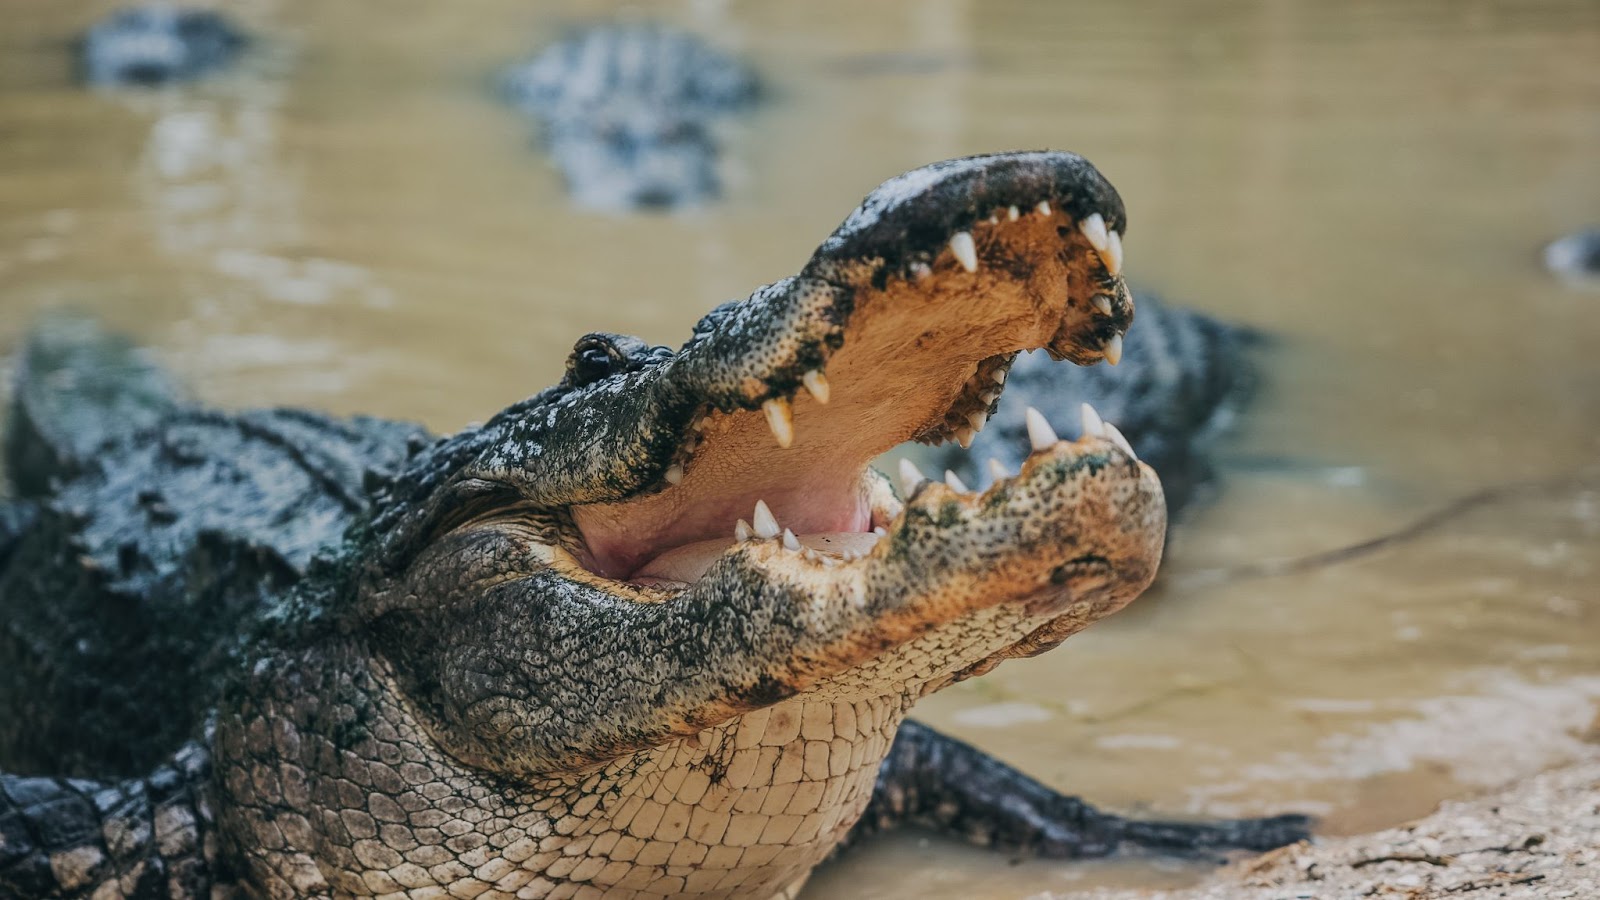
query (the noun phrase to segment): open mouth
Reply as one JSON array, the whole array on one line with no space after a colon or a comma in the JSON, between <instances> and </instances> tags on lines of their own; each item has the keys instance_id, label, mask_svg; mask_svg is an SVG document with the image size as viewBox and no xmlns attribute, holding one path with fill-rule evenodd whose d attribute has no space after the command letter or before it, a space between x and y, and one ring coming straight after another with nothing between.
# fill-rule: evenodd
<instances>
[{"instance_id":1,"label":"open mouth","mask_svg":"<svg viewBox=\"0 0 1600 900\"><path fill-rule=\"evenodd\" d=\"M1025 540L1029 525L1078 472L1116 467L1130 483L1154 483L1119 433L1086 410L1083 438L1061 442L1040 416L1030 414L1031 457L1019 473L997 472L995 485L978 495L952 477L936 484L903 467L898 495L870 462L902 441L969 443L995 409L1016 352L1040 348L1074 363L1117 362L1134 309L1121 275L1124 214L1118 195L1088 163L1069 153L1029 153L958 160L910 172L883 185L820 247L800 275L712 313L660 379L674 387L649 386L682 412L639 428L666 436L649 441L650 475L620 498L571 505L581 542L577 561L596 576L649 588L682 590L698 582L721 560L743 554L798 571L832 569L890 553L895 539L931 522L966 531L969 545ZM1105 508L1095 514L1115 523L1119 512Z\"/></svg>"}]
</instances>

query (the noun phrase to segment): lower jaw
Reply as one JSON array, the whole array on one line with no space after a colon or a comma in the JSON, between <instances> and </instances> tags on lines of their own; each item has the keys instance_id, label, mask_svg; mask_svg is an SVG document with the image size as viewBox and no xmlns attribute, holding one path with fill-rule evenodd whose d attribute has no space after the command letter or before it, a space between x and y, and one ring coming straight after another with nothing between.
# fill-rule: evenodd
<instances>
[{"instance_id":1,"label":"lower jaw","mask_svg":"<svg viewBox=\"0 0 1600 900\"><path fill-rule=\"evenodd\" d=\"M725 536L680 544L652 558L625 580L636 585L666 587L685 587L699 580L716 561L745 537L738 531L747 526L756 537L778 538L788 547L824 564L853 561L868 554L901 512L900 504L891 497L883 496L874 504L865 504L857 511L824 518L853 523L849 530L804 530L804 521L785 523L781 513L765 523L758 521L754 509L742 517L740 523Z\"/></svg>"}]
</instances>

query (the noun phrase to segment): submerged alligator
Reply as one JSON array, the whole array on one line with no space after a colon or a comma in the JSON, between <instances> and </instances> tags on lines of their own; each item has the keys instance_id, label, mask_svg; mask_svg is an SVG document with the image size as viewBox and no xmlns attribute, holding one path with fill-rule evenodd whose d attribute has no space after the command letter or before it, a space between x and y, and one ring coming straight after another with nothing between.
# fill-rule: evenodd
<instances>
[{"instance_id":1,"label":"submerged alligator","mask_svg":"<svg viewBox=\"0 0 1600 900\"><path fill-rule=\"evenodd\" d=\"M129 348L78 327L43 334L24 356L9 446L20 498L0 505L0 707L0 882L0 897L174 896L793 897L813 867L854 836L907 822L943 828L1000 848L1056 856L1098 855L1129 846L1188 853L1275 846L1305 836L1300 817L1209 823L1137 822L1105 814L903 717L918 698L1015 657L1037 655L1134 599L1155 576L1166 522L1160 482L1115 428L1091 417L1078 441L1062 441L1035 415L1022 467L980 494L906 471L899 496L868 462L902 440L967 441L1019 351L1038 347L1082 365L1113 355L1134 311L1120 272L1124 210L1113 188L1079 156L1022 152L939 163L885 182L819 247L800 273L712 310L678 351L606 333L579 339L561 382L456 435L433 440L413 425L276 410L231 415L194 409Z\"/></svg>"},{"instance_id":2,"label":"submerged alligator","mask_svg":"<svg viewBox=\"0 0 1600 900\"><path fill-rule=\"evenodd\" d=\"M1171 306L1148 294L1137 294L1139 320L1125 335L1125 362L1115 368L1074 366L1052 360L1046 351L1021 354L1010 370L1004 397L990 415L986 410L974 414L974 423L986 426L966 448L948 447L934 454L940 466L972 485L986 485L1021 464L1025 457L1026 409L1033 407L1052 419L1075 411L1085 402L1119 427L1146 463L1160 474L1170 520L1211 492L1216 476L1207 450L1253 393L1257 378L1250 351L1261 339L1256 333L1192 310ZM973 462L982 459L995 460L983 470Z\"/></svg>"},{"instance_id":3,"label":"submerged alligator","mask_svg":"<svg viewBox=\"0 0 1600 900\"><path fill-rule=\"evenodd\" d=\"M1600 285L1600 227L1591 227L1573 232L1546 245L1542 255L1547 269L1564 281L1575 286L1584 285L1593 286Z\"/></svg>"},{"instance_id":4,"label":"submerged alligator","mask_svg":"<svg viewBox=\"0 0 1600 900\"><path fill-rule=\"evenodd\" d=\"M189 80L221 69L231 63L247 43L244 35L225 15L210 9L184 8L161 3L123 8L109 14L85 31L78 48L81 77L90 84L105 86L151 86Z\"/></svg>"},{"instance_id":5,"label":"submerged alligator","mask_svg":"<svg viewBox=\"0 0 1600 900\"><path fill-rule=\"evenodd\" d=\"M676 208L695 205L714 199L719 193L717 122L750 107L759 93L757 77L745 64L690 34L655 24L604 24L576 30L529 60L511 67L502 77L503 91L512 105L538 121L541 140L561 174L573 203L584 208L611 211Z\"/></svg>"}]
</instances>

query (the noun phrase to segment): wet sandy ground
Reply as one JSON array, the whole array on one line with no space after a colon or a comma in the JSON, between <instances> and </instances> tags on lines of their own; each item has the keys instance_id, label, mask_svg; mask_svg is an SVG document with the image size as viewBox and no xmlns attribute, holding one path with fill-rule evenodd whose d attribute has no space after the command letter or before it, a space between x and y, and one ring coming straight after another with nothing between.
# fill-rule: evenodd
<instances>
[{"instance_id":1,"label":"wet sandy ground","mask_svg":"<svg viewBox=\"0 0 1600 900\"><path fill-rule=\"evenodd\" d=\"M614 13L619 3L500 0L405 5L403 13L309 0L239 0L229 4L263 37L239 73L191 90L132 96L85 92L72 84L67 42L110 4L89 0L7 0L0 35L0 353L8 352L41 309L84 307L149 344L208 401L227 407L280 404L417 419L442 432L481 418L553 381L578 334L609 329L676 346L705 309L794 271L865 192L890 175L941 157L1021 147L1071 148L1098 162L1128 202L1127 271L1139 285L1271 334L1266 388L1224 451L1225 493L1177 532L1159 589L1059 649L932 697L917 713L1063 789L1122 812L1193 816L1313 812L1328 835L1371 832L1586 753L1580 734L1600 698L1600 296L1564 287L1541 271L1538 248L1600 216L1600 6L1589 0L1082 0L660 4L652 9L754 59L772 84L771 101L729 137L730 189L725 203L683 216L621 218L571 213L527 131L488 90L496 68L553 38L562 23ZM1180 886L1206 873L1174 862L1024 863L910 834L884 840L817 875L810 896L879 898L1009 896L1100 885ZM1499 496L1412 540L1341 564L1252 578L1209 578L1207 573L1359 542L1497 485Z\"/></svg>"},{"instance_id":2,"label":"wet sandy ground","mask_svg":"<svg viewBox=\"0 0 1600 900\"><path fill-rule=\"evenodd\" d=\"M1580 762L1552 770L1481 797L1446 803L1438 812L1418 821L1370 835L1322 840L1313 845L1299 844L1227 868L1191 890L1152 892L1101 891L1053 894L1055 900L1268 900L1363 897L1439 900L1458 897L1492 897L1507 900L1586 900L1600 894L1600 752Z\"/></svg>"}]
</instances>

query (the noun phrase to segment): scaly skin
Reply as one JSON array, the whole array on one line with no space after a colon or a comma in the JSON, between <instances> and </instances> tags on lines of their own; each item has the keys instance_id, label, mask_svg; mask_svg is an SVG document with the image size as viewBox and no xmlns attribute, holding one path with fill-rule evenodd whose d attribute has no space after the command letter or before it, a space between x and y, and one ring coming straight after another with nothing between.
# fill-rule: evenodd
<instances>
[{"instance_id":1,"label":"scaly skin","mask_svg":"<svg viewBox=\"0 0 1600 900\"><path fill-rule=\"evenodd\" d=\"M1039 347L1084 364L1114 350L1133 313L1116 250L1092 224L1123 230L1121 201L1092 167L1070 154L1014 154L941 163L892 180L870 196L796 275L710 313L678 353L606 334L580 340L562 383L465 432L415 449L399 471L361 475L371 509L320 562L280 551L281 570L304 580L282 601L260 598L214 718L214 727L177 755L168 775L93 783L0 775L0 893L88 897L160 890L180 898L239 889L252 896L790 897L873 803L873 826L927 820L933 789L927 760L945 760L986 789L958 791L964 832L1011 835L1010 846L1064 855L1109 852L1123 842L1262 847L1300 836L1299 821L1236 830L1151 824L1144 831L1087 809L924 729L894 744L899 723L919 697L1013 657L1039 653L1133 599L1154 578L1166 522L1159 481L1110 430L1068 444L1040 431L1020 472L980 494L911 477L898 497L866 463L904 439L969 441L1017 350ZM0 564L28 553L41 523L60 519L47 502L0 515ZM272 516L262 541L294 547L293 519ZM315 458L287 434L288 471L315 472ZM71 654L30 642L45 669ZM187 569L211 574L213 556L185 557Z\"/></svg>"},{"instance_id":2,"label":"scaly skin","mask_svg":"<svg viewBox=\"0 0 1600 900\"><path fill-rule=\"evenodd\" d=\"M1156 475L1102 438L1044 447L1013 480L980 497L925 483L898 509L873 510L890 532L861 559L827 566L772 539L743 541L720 556L699 580L677 591L637 588L599 573L639 561L595 544L612 522L682 522L730 469L772 441L754 408L777 396L795 402L796 456L812 451L849 467L904 439L949 432L953 409L984 404L969 383L1025 347L1053 344L1062 355L1091 361L1129 318L1126 290L1079 234L1076 218L1098 211L1114 230L1123 220L1114 193L1085 162L1063 154L964 161L910 175L875 192L800 274L712 317L683 351L537 401L435 449L392 489L392 497L426 496L397 517L378 513L379 542L405 550L365 568L345 623L310 630L260 662L219 720L220 828L255 882L275 897L429 889L524 891L530 896L779 896L801 882L861 815L897 725L918 697L1044 633L1051 644L1133 599L1154 576L1166 520ZM938 350L903 384L886 356L946 317L949 333L922 333ZM825 368L837 394L826 409L795 391L805 370ZM602 402L649 398L580 432L566 422ZM967 273L945 239L976 224L977 271ZM892 426L804 437L811 422L871 422L876 413ZM695 419L707 416L698 450L683 453ZM1015 205L1028 216L989 225L984 217ZM1115 298L1112 316L1092 311L1092 292ZM687 471L680 486L663 481L672 463Z\"/></svg>"}]
</instances>

